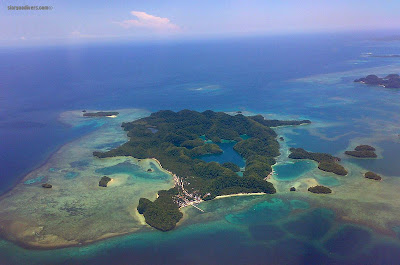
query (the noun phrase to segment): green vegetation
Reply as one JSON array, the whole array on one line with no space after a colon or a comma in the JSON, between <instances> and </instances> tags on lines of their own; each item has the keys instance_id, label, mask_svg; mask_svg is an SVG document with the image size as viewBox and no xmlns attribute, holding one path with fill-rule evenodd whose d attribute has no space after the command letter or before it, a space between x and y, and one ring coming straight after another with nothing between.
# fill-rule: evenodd
<instances>
[{"instance_id":1,"label":"green vegetation","mask_svg":"<svg viewBox=\"0 0 400 265\"><path fill-rule=\"evenodd\" d=\"M132 156L139 159L150 158L157 158L164 168L176 174L185 184L185 190L194 196L205 200L209 200L221 195L256 192L275 193L276 191L272 184L263 179L272 171L271 165L275 164L275 157L279 155L279 145L275 131L270 128L268 124L279 125L294 125L304 123L296 121L269 121L260 116L247 117L241 114L233 116L222 112L215 112L208 110L201 113L195 111L185 110L175 112L166 110L153 113L148 117L131 122L123 123L122 127L128 132L129 141L119 147L107 152L93 152L94 156L101 158L119 156ZM152 202L142 198L138 208L139 212L143 213L148 224L163 231L172 229L180 218L179 211L179 205L185 204L185 193L178 189L178 195L173 195L170 191ZM222 141L220 139L236 141L234 148L246 161L246 166L242 177L237 176L238 167L230 163L221 164L214 162L207 163L197 158L203 155L221 153L221 148L214 143ZM247 135L249 139L242 139L239 135Z\"/></svg>"},{"instance_id":2,"label":"green vegetation","mask_svg":"<svg viewBox=\"0 0 400 265\"><path fill-rule=\"evenodd\" d=\"M339 164L334 162L324 161L319 163L318 168L323 171L330 172L332 172L338 175L344 176L348 174L347 170L342 166Z\"/></svg>"},{"instance_id":3,"label":"green vegetation","mask_svg":"<svg viewBox=\"0 0 400 265\"><path fill-rule=\"evenodd\" d=\"M375 148L371 146L367 145L360 145L356 147L354 151L345 151L345 154L351 156L361 158L376 158L377 156L375 152Z\"/></svg>"},{"instance_id":4,"label":"green vegetation","mask_svg":"<svg viewBox=\"0 0 400 265\"><path fill-rule=\"evenodd\" d=\"M383 78L379 78L378 76L374 75L368 75L367 77L354 80L354 82L358 82L370 85L381 86L385 87L386 88L400 88L400 76L397 74L390 74Z\"/></svg>"},{"instance_id":5,"label":"green vegetation","mask_svg":"<svg viewBox=\"0 0 400 265\"><path fill-rule=\"evenodd\" d=\"M103 176L99 182L99 186L102 187L107 187L108 182L111 181L111 178L107 177L108 176Z\"/></svg>"},{"instance_id":6,"label":"green vegetation","mask_svg":"<svg viewBox=\"0 0 400 265\"><path fill-rule=\"evenodd\" d=\"M308 192L309 191L313 193L322 194L328 194L332 192L333 191L329 188L321 185L316 185L318 186L315 186L308 188Z\"/></svg>"},{"instance_id":7,"label":"green vegetation","mask_svg":"<svg viewBox=\"0 0 400 265\"><path fill-rule=\"evenodd\" d=\"M382 178L381 176L373 172L369 171L365 173L364 176L366 178L376 180L381 180Z\"/></svg>"},{"instance_id":8,"label":"green vegetation","mask_svg":"<svg viewBox=\"0 0 400 265\"><path fill-rule=\"evenodd\" d=\"M139 203L137 209L139 213L144 215L146 221L149 225L158 229L162 231L167 231L171 230L175 228L177 222L182 218L183 214L181 213L173 200L174 196L178 195L178 191L175 187L167 191L163 190L158 192L158 198L153 202L145 198L140 198Z\"/></svg>"},{"instance_id":9,"label":"green vegetation","mask_svg":"<svg viewBox=\"0 0 400 265\"><path fill-rule=\"evenodd\" d=\"M377 150L373 147L369 145L360 145L354 148L356 149L354 150L359 151L373 151Z\"/></svg>"},{"instance_id":10,"label":"green vegetation","mask_svg":"<svg viewBox=\"0 0 400 265\"><path fill-rule=\"evenodd\" d=\"M85 111L83 114L84 117L103 117L112 116L114 115L116 116L120 113L116 112L98 112L90 113Z\"/></svg>"},{"instance_id":11,"label":"green vegetation","mask_svg":"<svg viewBox=\"0 0 400 265\"><path fill-rule=\"evenodd\" d=\"M319 169L327 172L331 172L338 175L347 175L347 171L344 167L337 163L338 162L340 161L340 158L335 157L329 154L323 153L317 153L309 152L301 148L290 148L291 153L288 158L297 159L310 159L315 161L319 163L318 167Z\"/></svg>"},{"instance_id":12,"label":"green vegetation","mask_svg":"<svg viewBox=\"0 0 400 265\"><path fill-rule=\"evenodd\" d=\"M265 120L263 116L261 115L257 115L255 116L250 116L252 119L264 125L264 126L273 127L283 126L296 125L310 124L312 122L309 120L298 120L300 121L294 120L285 121L281 120Z\"/></svg>"},{"instance_id":13,"label":"green vegetation","mask_svg":"<svg viewBox=\"0 0 400 265\"><path fill-rule=\"evenodd\" d=\"M238 172L240 171L240 167L235 164L231 162L226 162L222 164L222 167L224 167L233 171L234 172Z\"/></svg>"}]
</instances>

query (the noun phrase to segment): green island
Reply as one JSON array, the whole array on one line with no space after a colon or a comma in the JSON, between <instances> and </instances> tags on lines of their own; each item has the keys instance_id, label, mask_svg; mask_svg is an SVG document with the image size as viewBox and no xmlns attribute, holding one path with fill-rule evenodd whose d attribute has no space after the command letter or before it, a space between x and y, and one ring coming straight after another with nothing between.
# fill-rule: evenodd
<instances>
[{"instance_id":1,"label":"green island","mask_svg":"<svg viewBox=\"0 0 400 265\"><path fill-rule=\"evenodd\" d=\"M106 176L103 176L99 182L99 186L102 187L107 187L108 182L112 181L110 180L112 179Z\"/></svg>"},{"instance_id":2,"label":"green island","mask_svg":"<svg viewBox=\"0 0 400 265\"><path fill-rule=\"evenodd\" d=\"M344 167L339 164L340 158L332 156L332 155L324 153L317 153L309 152L305 150L302 148L290 148L291 153L288 158L295 159L308 159L313 160L319 163L318 168L323 171L330 172L342 176L347 175L347 171Z\"/></svg>"},{"instance_id":3,"label":"green island","mask_svg":"<svg viewBox=\"0 0 400 265\"><path fill-rule=\"evenodd\" d=\"M52 188L52 185L47 183L43 183L42 186L44 188Z\"/></svg>"},{"instance_id":4,"label":"green island","mask_svg":"<svg viewBox=\"0 0 400 265\"><path fill-rule=\"evenodd\" d=\"M176 112L165 110L153 113L148 117L131 122L122 123L123 129L128 132L129 141L114 149L106 152L94 151L93 155L99 158L122 156L131 156L139 159L152 158L157 160L163 168L173 174L175 187L168 190L159 190L157 199L153 202L145 198L140 199L137 209L145 218L146 223L153 227L162 231L167 231L173 229L182 217L180 208L190 205L194 205L204 200L211 200L218 196L242 193L263 193L272 194L276 192L274 185L264 179L272 172L271 165L275 164L275 159L279 154L279 144L276 139L277 135L271 126L298 125L311 122L307 120L301 121L289 121L265 120L263 116L245 116L241 114L231 115L221 112L216 112L209 110L202 112L187 110ZM237 142L233 147L246 161L245 169L242 177L237 174L238 166L232 163L220 164L216 162L207 163L199 158L204 155L222 153L221 148L214 143L228 140ZM242 139L242 135L246 135L248 139Z\"/></svg>"},{"instance_id":5,"label":"green island","mask_svg":"<svg viewBox=\"0 0 400 265\"><path fill-rule=\"evenodd\" d=\"M106 117L115 116L119 115L119 112L105 112L101 111L99 112L84 112L83 115L85 117Z\"/></svg>"},{"instance_id":6,"label":"green island","mask_svg":"<svg viewBox=\"0 0 400 265\"><path fill-rule=\"evenodd\" d=\"M345 151L345 154L351 156L359 158L376 158L377 156L375 152L375 148L371 146L367 145L360 145L356 147L355 147L354 151Z\"/></svg>"},{"instance_id":7,"label":"green island","mask_svg":"<svg viewBox=\"0 0 400 265\"><path fill-rule=\"evenodd\" d=\"M370 85L381 86L387 88L400 88L400 75L396 74L390 74L385 77L381 78L375 75L369 75L364 78L362 78L354 80L354 82L357 82Z\"/></svg>"},{"instance_id":8,"label":"green island","mask_svg":"<svg viewBox=\"0 0 400 265\"><path fill-rule=\"evenodd\" d=\"M318 186L315 186L308 188L308 191L313 193L320 194L329 194L333 191L329 188L321 185L316 185Z\"/></svg>"},{"instance_id":9,"label":"green island","mask_svg":"<svg viewBox=\"0 0 400 265\"><path fill-rule=\"evenodd\" d=\"M382 177L379 175L373 172L369 171L365 173L364 176L365 178L375 180L382 180Z\"/></svg>"}]
</instances>

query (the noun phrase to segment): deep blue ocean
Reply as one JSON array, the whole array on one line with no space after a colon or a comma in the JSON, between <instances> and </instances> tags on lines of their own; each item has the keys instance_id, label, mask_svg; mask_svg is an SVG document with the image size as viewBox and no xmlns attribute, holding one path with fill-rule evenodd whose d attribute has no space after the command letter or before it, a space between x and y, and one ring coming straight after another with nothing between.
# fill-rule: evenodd
<instances>
[{"instance_id":1,"label":"deep blue ocean","mask_svg":"<svg viewBox=\"0 0 400 265\"><path fill-rule=\"evenodd\" d=\"M374 68L385 67L399 67L400 58L363 57L367 52L380 55L400 54L400 42L373 41L377 33L348 34L328 34L258 37L234 39L137 44L120 44L0 49L0 193L5 193L21 180L25 174L44 163L51 154L64 144L95 130L92 126L70 127L58 121L59 114L67 110L140 108L152 111L167 109L177 111L182 109L226 111L248 111L295 119L305 119L337 125L319 129L325 138L318 137L305 130L295 129L286 135L290 146L305 147L309 150L337 154L344 150L353 138L370 136L371 121L379 121L378 126L399 126L400 91L363 86L352 82L354 78L372 73ZM324 237L328 230L335 226L333 213L326 209L311 209L293 221L287 218L295 202L277 199L264 204L250 205L247 213L232 213L210 224L192 224L167 233L136 234L109 239L89 246L45 251L27 250L6 241L0 241L0 264L264 264L400 264L400 246L384 241L358 254L354 247L369 241L373 233L367 228L344 224L334 236ZM383 159L370 163L360 160L352 161L360 166L392 176L400 176L400 165L397 161L400 145L382 140ZM341 80L330 83L327 76L317 77L326 74ZM255 222L267 211L264 223ZM250 213L254 209L260 210L259 215L252 217ZM309 77L311 81L298 82L294 80ZM218 207L217 203L204 208ZM233 201L246 199L228 198Z\"/></svg>"}]
</instances>

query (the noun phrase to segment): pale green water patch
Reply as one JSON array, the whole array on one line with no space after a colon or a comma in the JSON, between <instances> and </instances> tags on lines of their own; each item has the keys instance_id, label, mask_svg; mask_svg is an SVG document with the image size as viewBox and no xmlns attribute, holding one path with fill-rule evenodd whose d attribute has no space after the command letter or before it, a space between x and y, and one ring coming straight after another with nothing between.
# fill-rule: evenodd
<instances>
[{"instance_id":1,"label":"pale green water patch","mask_svg":"<svg viewBox=\"0 0 400 265\"><path fill-rule=\"evenodd\" d=\"M339 180L337 178L325 176L315 176L319 184L326 186L332 187L337 186L341 184Z\"/></svg>"},{"instance_id":2,"label":"pale green water patch","mask_svg":"<svg viewBox=\"0 0 400 265\"><path fill-rule=\"evenodd\" d=\"M80 168L85 167L89 165L89 161L87 160L80 160L76 161L69 163L70 166L76 168Z\"/></svg>"},{"instance_id":3,"label":"pale green water patch","mask_svg":"<svg viewBox=\"0 0 400 265\"><path fill-rule=\"evenodd\" d=\"M79 177L79 173L77 172L69 172L65 174L64 177L64 178L69 179L73 179L77 177L78 175Z\"/></svg>"},{"instance_id":4,"label":"pale green water patch","mask_svg":"<svg viewBox=\"0 0 400 265\"><path fill-rule=\"evenodd\" d=\"M311 206L310 205L308 202L300 200L290 200L290 205L293 210L298 209L307 209Z\"/></svg>"},{"instance_id":5,"label":"pale green water patch","mask_svg":"<svg viewBox=\"0 0 400 265\"><path fill-rule=\"evenodd\" d=\"M312 170L316 167L315 163L311 161L301 160L303 161L298 161L291 163L279 164L273 167L274 171L275 171L274 178L281 181L291 181L296 179L300 177L306 173Z\"/></svg>"},{"instance_id":6,"label":"pale green water patch","mask_svg":"<svg viewBox=\"0 0 400 265\"><path fill-rule=\"evenodd\" d=\"M282 199L276 198L271 199L257 204L251 208L245 211L226 215L225 218L229 223L238 224L243 224L247 225L252 224L264 224L269 222L273 222L288 216L291 210L289 204L284 202Z\"/></svg>"},{"instance_id":7,"label":"pale green water patch","mask_svg":"<svg viewBox=\"0 0 400 265\"><path fill-rule=\"evenodd\" d=\"M153 180L165 180L169 179L169 175L164 172L160 170L152 163L150 163L151 172L147 172L147 169L143 169L138 165L132 163L127 161L115 165L98 169L94 172L104 175L122 174L126 174L130 176L131 180L139 178Z\"/></svg>"},{"instance_id":8,"label":"pale green water patch","mask_svg":"<svg viewBox=\"0 0 400 265\"><path fill-rule=\"evenodd\" d=\"M95 149L103 149L110 150L119 146L125 143L127 141L118 141L116 142L100 144L95 146Z\"/></svg>"}]
</instances>

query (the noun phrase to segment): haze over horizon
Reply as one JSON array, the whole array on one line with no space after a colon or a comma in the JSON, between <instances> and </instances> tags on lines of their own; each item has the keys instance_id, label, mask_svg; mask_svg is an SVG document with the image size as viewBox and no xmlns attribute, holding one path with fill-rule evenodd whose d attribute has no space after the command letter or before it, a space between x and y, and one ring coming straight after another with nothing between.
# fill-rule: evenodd
<instances>
[{"instance_id":1,"label":"haze over horizon","mask_svg":"<svg viewBox=\"0 0 400 265\"><path fill-rule=\"evenodd\" d=\"M232 1L213 1L207 0L199 2L178 0L168 1L131 1L117 0L112 2L102 1L73 1L63 2L55 0L30 2L14 0L0 3L0 45L22 45L65 44L124 40L133 42L147 40L204 39L216 37L229 37L276 34L377 30L396 30L400 28L400 18L397 13L400 7L400 2L371 0L363 1L358 0L318 1L307 0L301 1L290 0L286 1L264 1L258 0L244 1L240 0ZM50 6L52 10L9 10L9 6Z\"/></svg>"}]
</instances>

